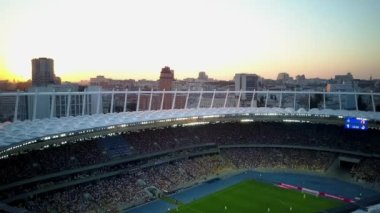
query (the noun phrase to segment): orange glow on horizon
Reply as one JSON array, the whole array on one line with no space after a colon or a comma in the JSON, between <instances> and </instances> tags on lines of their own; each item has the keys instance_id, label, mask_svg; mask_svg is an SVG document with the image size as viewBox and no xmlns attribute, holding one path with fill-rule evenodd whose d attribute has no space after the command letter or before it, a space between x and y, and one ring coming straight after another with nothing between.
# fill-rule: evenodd
<instances>
[{"instance_id":1,"label":"orange glow on horizon","mask_svg":"<svg viewBox=\"0 0 380 213\"><path fill-rule=\"evenodd\" d=\"M31 58L46 57L54 59L56 75L64 81L76 82L100 75L115 79L139 79L158 80L161 67L170 66L175 72L175 78L180 79L191 77L196 78L199 71L204 71L212 78L222 80L232 80L235 73L255 73L265 78L276 79L278 72L287 72L292 76L303 74L308 78L330 78L335 75L350 72L357 78L367 79L371 76L380 79L380 46L378 45L380 36L380 14L376 8L380 5L377 1L369 1L341 0L321 2L317 0L304 1L258 0L247 1L241 0L212 0L208 1L198 0L187 1L165 0L160 1L146 0L137 1L125 0L94 1L90 0L74 1L39 0L32 3L26 0L17 0L11 4L0 3L0 10L0 79L31 80Z\"/></svg>"}]
</instances>

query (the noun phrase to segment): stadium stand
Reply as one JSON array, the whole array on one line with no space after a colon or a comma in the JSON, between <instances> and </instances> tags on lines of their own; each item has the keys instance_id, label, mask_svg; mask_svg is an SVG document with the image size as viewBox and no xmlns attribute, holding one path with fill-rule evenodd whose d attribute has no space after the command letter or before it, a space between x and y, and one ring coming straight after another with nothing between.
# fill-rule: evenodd
<instances>
[{"instance_id":1,"label":"stadium stand","mask_svg":"<svg viewBox=\"0 0 380 213\"><path fill-rule=\"evenodd\" d=\"M109 137L104 137L99 139L98 141L98 145L100 149L104 152L111 158L120 157L126 155L134 155L133 150L131 150L129 144L127 144L124 140L122 136L118 135L117 136Z\"/></svg>"},{"instance_id":2,"label":"stadium stand","mask_svg":"<svg viewBox=\"0 0 380 213\"><path fill-rule=\"evenodd\" d=\"M380 160L373 156L380 153L378 142L380 131L371 129L365 132L353 132L334 125L312 124L295 124L268 122L255 122L251 123L217 123L199 126L158 128L84 141L22 153L0 160L0 201L35 212L94 212L100 210L116 211L144 203L155 198L146 189L152 186L167 194L204 180L208 177L230 171L265 168L292 169L325 173L337 157L342 154L360 159L360 163L354 165L350 171L354 181L380 186Z\"/></svg>"}]
</instances>

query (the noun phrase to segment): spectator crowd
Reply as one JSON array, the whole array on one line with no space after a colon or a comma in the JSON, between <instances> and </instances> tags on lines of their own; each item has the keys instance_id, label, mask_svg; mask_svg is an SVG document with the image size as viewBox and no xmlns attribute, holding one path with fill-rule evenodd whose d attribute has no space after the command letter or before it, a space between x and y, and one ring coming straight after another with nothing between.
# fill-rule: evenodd
<instances>
[{"instance_id":1,"label":"spectator crowd","mask_svg":"<svg viewBox=\"0 0 380 213\"><path fill-rule=\"evenodd\" d=\"M216 174L231 165L222 163L224 162L220 155L212 155L191 159L183 160L171 163L164 164L154 167L144 168L132 174L124 174L110 178L104 179L88 184L80 185L55 192L32 198L18 204L18 206L34 212L97 212L97 210L112 211L117 211L121 209L149 201L154 198L144 189L149 186L154 186L161 190L168 192L175 190L185 184L194 181Z\"/></svg>"},{"instance_id":2,"label":"spectator crowd","mask_svg":"<svg viewBox=\"0 0 380 213\"><path fill-rule=\"evenodd\" d=\"M183 127L143 130L139 132L131 132L123 135L124 140L115 140L113 146L120 150L125 149L125 152L121 152L128 156L152 153L193 145L209 143L214 143L218 145L239 144L257 144L290 145L312 146L370 153L380 153L380 146L377 145L380 138L380 131L376 130L370 130L363 132L357 131L353 132L335 125L309 124L267 123L260 122L247 124L239 123L221 123L190 127ZM49 173L91 165L112 160L114 155L111 155L109 149L104 149L104 141L99 139L74 143L70 143L56 147L52 147L42 150L34 150L26 153L0 160L0 185L15 181Z\"/></svg>"},{"instance_id":3,"label":"spectator crowd","mask_svg":"<svg viewBox=\"0 0 380 213\"><path fill-rule=\"evenodd\" d=\"M220 145L248 145L252 144L275 145L291 145L320 147L367 153L380 153L378 142L380 138L380 130L369 130L365 132L353 132L334 125L310 124L296 124L265 122L253 123L220 123L189 127L173 127L144 130L126 133L120 136L109 145L111 137L106 140L98 139L50 147L42 150L35 150L24 153L0 160L0 187L21 180L62 171L110 162L120 159L128 159L163 152L165 154L92 170L88 172L79 172L52 180L48 182L39 182L6 192L0 191L0 199L10 197L18 193L24 193L57 184L101 175L120 170L128 171L120 174L34 196L18 203L19 206L35 212L94 212L100 209L113 211L146 202L152 199L145 187L153 186L165 192L171 192L225 171L239 169L252 169L263 168L309 170L322 172L327 170L338 154L331 152L286 148L252 148L222 148L219 154L203 154L196 157L183 157L199 152L215 149ZM361 162L353 167L351 173L356 180L380 184L380 159L364 158ZM214 144L214 146L203 148L203 144Z\"/></svg>"}]
</instances>

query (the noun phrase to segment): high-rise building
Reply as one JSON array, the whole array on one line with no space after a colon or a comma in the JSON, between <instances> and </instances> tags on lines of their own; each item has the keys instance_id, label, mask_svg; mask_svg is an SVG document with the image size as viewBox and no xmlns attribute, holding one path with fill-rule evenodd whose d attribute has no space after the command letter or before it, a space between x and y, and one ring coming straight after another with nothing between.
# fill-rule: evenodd
<instances>
[{"instance_id":1,"label":"high-rise building","mask_svg":"<svg viewBox=\"0 0 380 213\"><path fill-rule=\"evenodd\" d=\"M255 74L248 74L242 73L240 74L235 74L234 78L235 82L235 90L238 91L242 90L243 91L247 91L260 90L262 87L262 78L259 76ZM252 97L252 95L251 93L245 94L247 93L243 93L241 96L241 100L246 100L248 97L248 99Z\"/></svg>"},{"instance_id":2,"label":"high-rise building","mask_svg":"<svg viewBox=\"0 0 380 213\"><path fill-rule=\"evenodd\" d=\"M159 84L159 90L171 91L173 89L174 75L174 71L169 68L171 67L165 66L166 67L162 68L160 75ZM163 109L170 109L172 104L173 94L165 94L164 96Z\"/></svg>"},{"instance_id":3,"label":"high-rise building","mask_svg":"<svg viewBox=\"0 0 380 213\"><path fill-rule=\"evenodd\" d=\"M162 94L152 96L152 100L150 102L150 96L145 95L141 95L139 107L139 110L145 110L149 109L149 103L150 105L150 109L153 110L161 109L161 105L162 105L162 109L180 108L184 108L185 103L186 99L186 96L182 94L176 94L175 99L173 93L169 93L164 95L162 98ZM166 66L161 70L160 77L158 83L158 89L161 91L165 90L166 91L173 91L174 89L174 71L169 68L171 67ZM161 103L162 101L163 99L163 103ZM173 103L174 100L174 105Z\"/></svg>"},{"instance_id":4,"label":"high-rise building","mask_svg":"<svg viewBox=\"0 0 380 213\"><path fill-rule=\"evenodd\" d=\"M277 80L280 81L287 81L291 79L291 78L288 73L282 72L283 73L279 73L277 77Z\"/></svg>"},{"instance_id":5,"label":"high-rise building","mask_svg":"<svg viewBox=\"0 0 380 213\"><path fill-rule=\"evenodd\" d=\"M38 86L36 87L46 86L50 84L55 84L56 82L56 77L54 73L54 63L53 59L47 58L34 58L36 59L32 59L32 86Z\"/></svg>"},{"instance_id":6,"label":"high-rise building","mask_svg":"<svg viewBox=\"0 0 380 213\"><path fill-rule=\"evenodd\" d=\"M166 67L162 68L160 75L159 84L159 90L165 90L163 89L167 90L165 91L172 90L173 86L174 76L174 71L169 68L171 67L165 66Z\"/></svg>"},{"instance_id":7,"label":"high-rise building","mask_svg":"<svg viewBox=\"0 0 380 213\"><path fill-rule=\"evenodd\" d=\"M200 73L199 71L198 80L207 81L208 79L208 75L203 71L201 71Z\"/></svg>"}]
</instances>

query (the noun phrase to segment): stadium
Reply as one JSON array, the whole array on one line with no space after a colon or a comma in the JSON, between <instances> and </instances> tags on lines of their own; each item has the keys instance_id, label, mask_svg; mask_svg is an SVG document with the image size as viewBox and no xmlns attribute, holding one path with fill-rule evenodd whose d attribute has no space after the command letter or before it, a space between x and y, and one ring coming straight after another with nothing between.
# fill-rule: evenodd
<instances>
[{"instance_id":1,"label":"stadium","mask_svg":"<svg viewBox=\"0 0 380 213\"><path fill-rule=\"evenodd\" d=\"M25 97L33 97L31 119L19 120L19 104L15 105L13 122L2 123L0 127L0 209L7 212L255 212L372 212L380 209L380 114L377 110L380 94L370 93L271 91L137 91L60 92L0 93L1 96L15 96L17 104ZM39 119L38 102L54 102L55 97L67 96L68 100L83 97L78 105L66 105L66 116L58 117L52 113L54 104L47 110L50 117ZM356 102L358 95L369 101L367 109L359 109L358 102L353 109L346 104L352 99ZM114 103L118 98L124 101L121 108L115 107ZM97 113L86 113L88 107L96 108ZM246 101L240 97L244 94L252 94ZM78 113L72 113L74 107L79 107ZM89 102L96 106L87 106Z\"/></svg>"}]
</instances>

